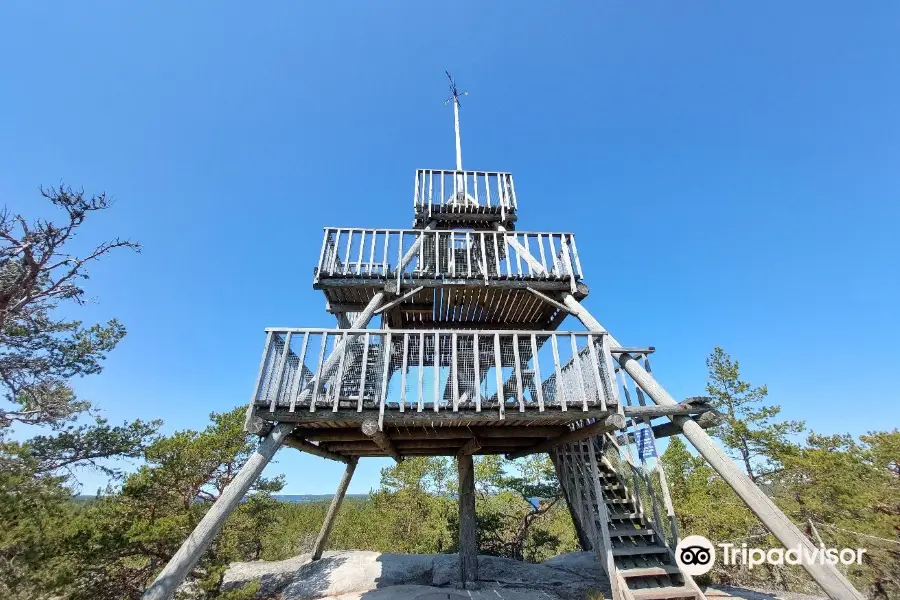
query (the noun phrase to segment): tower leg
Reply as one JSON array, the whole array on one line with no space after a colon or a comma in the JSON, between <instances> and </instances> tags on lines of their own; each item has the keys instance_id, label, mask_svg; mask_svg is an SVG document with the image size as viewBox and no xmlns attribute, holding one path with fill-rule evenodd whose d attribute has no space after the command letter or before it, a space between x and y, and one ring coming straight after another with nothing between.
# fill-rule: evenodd
<instances>
[{"instance_id":1,"label":"tower leg","mask_svg":"<svg viewBox=\"0 0 900 600\"><path fill-rule=\"evenodd\" d=\"M257 449L234 479L228 485L203 518L162 571L142 595L142 600L169 600L211 542L231 513L294 428L293 423L278 423L270 430ZM384 300L385 292L377 292L352 324L354 329L364 328ZM259 432L269 425L255 414L255 407L252 400L248 407L245 429L249 432ZM340 349L337 345L319 372L327 372L339 359Z\"/></svg>"},{"instance_id":2,"label":"tower leg","mask_svg":"<svg viewBox=\"0 0 900 600\"><path fill-rule=\"evenodd\" d=\"M474 467L472 454L458 455L459 501L459 570L461 587L465 588L467 583L474 583L478 577L477 548L475 513Z\"/></svg>"},{"instance_id":3,"label":"tower leg","mask_svg":"<svg viewBox=\"0 0 900 600\"><path fill-rule=\"evenodd\" d=\"M280 423L271 430L235 477L226 487L222 493L159 575L142 596L142 600L167 600L173 596L176 589L194 566L206 548L218 532L229 515L239 503L250 487L257 479L290 432L294 429L294 425L289 423Z\"/></svg>"},{"instance_id":4,"label":"tower leg","mask_svg":"<svg viewBox=\"0 0 900 600\"><path fill-rule=\"evenodd\" d=\"M353 456L349 458L345 471L330 505L321 528L314 545L312 553L312 560L315 561L320 559L328 540L335 520L358 462L358 457Z\"/></svg>"},{"instance_id":5,"label":"tower leg","mask_svg":"<svg viewBox=\"0 0 900 600\"><path fill-rule=\"evenodd\" d=\"M681 429L684 435L787 550L801 546L810 554L817 549L764 492L757 487L750 479L714 442L701 426L689 417L672 416L671 421ZM822 564L809 564L802 562L803 567L832 600L866 600L837 569L834 565ZM675 400L635 358L628 354L615 351L615 346L622 346L610 335L614 354L622 367L655 403L662 406L678 404ZM589 330L607 332L595 318L570 293L564 297L564 303Z\"/></svg>"}]
</instances>

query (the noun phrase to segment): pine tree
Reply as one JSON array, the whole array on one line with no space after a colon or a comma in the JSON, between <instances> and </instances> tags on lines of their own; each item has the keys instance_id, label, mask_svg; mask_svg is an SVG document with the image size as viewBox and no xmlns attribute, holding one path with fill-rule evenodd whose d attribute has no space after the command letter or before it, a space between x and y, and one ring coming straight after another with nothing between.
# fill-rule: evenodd
<instances>
[{"instance_id":1,"label":"pine tree","mask_svg":"<svg viewBox=\"0 0 900 600\"><path fill-rule=\"evenodd\" d=\"M709 379L706 389L716 409L726 417L724 423L716 428L715 434L720 438L731 456L743 464L749 477L755 482L760 478L770 474L779 467L778 455L793 445L790 436L804 432L805 424L801 421L784 421L776 419L781 411L781 406L764 404L769 391L765 385L755 387L740 378L739 363L717 345L707 360Z\"/></svg>"}]
</instances>

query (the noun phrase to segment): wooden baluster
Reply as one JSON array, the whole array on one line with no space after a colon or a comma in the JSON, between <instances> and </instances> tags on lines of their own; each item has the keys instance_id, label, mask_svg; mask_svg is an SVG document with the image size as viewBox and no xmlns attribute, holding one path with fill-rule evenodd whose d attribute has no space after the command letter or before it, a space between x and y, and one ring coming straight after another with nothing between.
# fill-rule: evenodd
<instances>
[{"instance_id":1,"label":"wooden baluster","mask_svg":"<svg viewBox=\"0 0 900 600\"><path fill-rule=\"evenodd\" d=\"M539 411L540 412L544 412L544 402L539 363L538 351L535 334L531 334L530 337L533 361L533 375Z\"/></svg>"},{"instance_id":2,"label":"wooden baluster","mask_svg":"<svg viewBox=\"0 0 900 600\"><path fill-rule=\"evenodd\" d=\"M290 393L290 403L289 412L295 412L295 408L299 390L304 383L303 380L304 376L303 372L309 336L309 332L305 332L304 335L298 362L297 375L296 375L294 384Z\"/></svg>"},{"instance_id":3,"label":"wooden baluster","mask_svg":"<svg viewBox=\"0 0 900 600\"><path fill-rule=\"evenodd\" d=\"M505 397L503 389L502 374L502 367L500 343L500 338L499 334L494 334L494 348L495 370L500 419L505 419Z\"/></svg>"},{"instance_id":4,"label":"wooden baluster","mask_svg":"<svg viewBox=\"0 0 900 600\"><path fill-rule=\"evenodd\" d=\"M310 412L315 412L317 402L319 394L319 389L322 383L321 378L321 371L327 345L328 333L321 333L321 342L319 355L314 377L313 380L313 386L310 404Z\"/></svg>"},{"instance_id":5,"label":"wooden baluster","mask_svg":"<svg viewBox=\"0 0 900 600\"><path fill-rule=\"evenodd\" d=\"M556 379L556 397L562 411L567 411L567 400L564 393L559 355L558 350L556 334L550 334Z\"/></svg>"},{"instance_id":6,"label":"wooden baluster","mask_svg":"<svg viewBox=\"0 0 900 600\"><path fill-rule=\"evenodd\" d=\"M333 395L333 412L337 412L339 409L340 394L342 385L342 380L345 366L345 362L348 349L348 334L345 332L342 337L342 351L335 379L335 391Z\"/></svg>"},{"instance_id":7,"label":"wooden baluster","mask_svg":"<svg viewBox=\"0 0 900 600\"><path fill-rule=\"evenodd\" d=\"M473 337L473 344L475 380L475 389L474 393L475 395L476 413L481 411L480 367L479 344L479 334L475 333Z\"/></svg>"},{"instance_id":8,"label":"wooden baluster","mask_svg":"<svg viewBox=\"0 0 900 600\"><path fill-rule=\"evenodd\" d=\"M383 431L383 423L388 387L388 382L390 375L390 363L392 351L392 334L388 331L386 338L383 366L381 396L379 406L379 430Z\"/></svg>"},{"instance_id":9,"label":"wooden baluster","mask_svg":"<svg viewBox=\"0 0 900 600\"><path fill-rule=\"evenodd\" d=\"M366 378L367 366L370 342L370 334L367 332L364 337L363 351L362 355L360 373L360 384L357 411L362 413L364 406L364 401Z\"/></svg>"},{"instance_id":10,"label":"wooden baluster","mask_svg":"<svg viewBox=\"0 0 900 600\"><path fill-rule=\"evenodd\" d=\"M515 367L515 372L517 391L517 395L520 412L525 412L523 380L521 370L520 358L519 341L518 334L513 334L513 348Z\"/></svg>"},{"instance_id":11,"label":"wooden baluster","mask_svg":"<svg viewBox=\"0 0 900 600\"><path fill-rule=\"evenodd\" d=\"M419 343L418 347L419 353L418 378L418 393L417 400L418 408L417 412L422 412L424 407L423 382L424 365L425 341L424 333L419 333Z\"/></svg>"}]
</instances>

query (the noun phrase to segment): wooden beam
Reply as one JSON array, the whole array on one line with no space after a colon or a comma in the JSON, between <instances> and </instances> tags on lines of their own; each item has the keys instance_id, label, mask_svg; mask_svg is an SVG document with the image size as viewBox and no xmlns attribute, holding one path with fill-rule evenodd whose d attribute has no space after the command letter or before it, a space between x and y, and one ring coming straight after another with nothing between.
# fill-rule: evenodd
<instances>
[{"instance_id":1,"label":"wooden beam","mask_svg":"<svg viewBox=\"0 0 900 600\"><path fill-rule=\"evenodd\" d=\"M319 560L325 548L338 512L345 495L358 461L358 457L350 457L347 462L347 466L327 512L322 526L313 547L311 561Z\"/></svg>"},{"instance_id":2,"label":"wooden beam","mask_svg":"<svg viewBox=\"0 0 900 600\"><path fill-rule=\"evenodd\" d=\"M475 511L474 465L472 455L460 455L457 460L459 488L458 492L459 504L459 582L464 589L467 583L475 583L478 578L478 565Z\"/></svg>"},{"instance_id":3,"label":"wooden beam","mask_svg":"<svg viewBox=\"0 0 900 600\"><path fill-rule=\"evenodd\" d=\"M412 451L439 449L452 449L456 452L472 439L431 439L429 440L393 440L392 444L397 453L402 456ZM361 451L373 451L380 450L384 452L383 448L372 440L365 441L325 442L328 451L343 454L355 454ZM481 445L495 447L504 447L508 449L516 449L530 446L534 444L534 438L509 438L507 439L488 439L480 441Z\"/></svg>"},{"instance_id":4,"label":"wooden beam","mask_svg":"<svg viewBox=\"0 0 900 600\"><path fill-rule=\"evenodd\" d=\"M642 418L653 418L665 416L672 416L701 414L715 409L709 404L692 404L680 403L682 404L666 405L636 406L627 406L623 409L625 417Z\"/></svg>"},{"instance_id":5,"label":"wooden beam","mask_svg":"<svg viewBox=\"0 0 900 600\"><path fill-rule=\"evenodd\" d=\"M401 427L413 426L426 427L445 427L472 421L504 424L507 419L500 419L496 412L484 411L477 413L472 410L462 408L457 412L442 410L438 412L424 412L410 411L402 413L398 411L385 411L383 425ZM291 412L283 408L278 408L272 413L267 408L258 412L268 420L283 422L316 422L337 421L349 423L359 423L371 417L372 413L377 413L377 409L360 412L356 410L323 411L312 413L305 411ZM590 406L588 411L576 410L564 412L554 407L541 412L535 408L520 412L516 411L508 415L508 420L516 422L546 423L559 424L593 418L597 419L606 417L611 411ZM673 414L692 414L705 411L681 408L681 412L677 411ZM665 414L672 414L665 406L658 416ZM637 407L652 409L645 412L652 412L653 407Z\"/></svg>"},{"instance_id":6,"label":"wooden beam","mask_svg":"<svg viewBox=\"0 0 900 600\"><path fill-rule=\"evenodd\" d=\"M473 437L468 441L459 449L458 456L469 456L481 449L482 445L480 441L477 437Z\"/></svg>"},{"instance_id":7,"label":"wooden beam","mask_svg":"<svg viewBox=\"0 0 900 600\"><path fill-rule=\"evenodd\" d=\"M420 286L408 291L402 295L391 301L383 305L377 310L376 309L376 314L381 313L401 303L406 299L414 295L420 291L425 288L422 286Z\"/></svg>"},{"instance_id":8,"label":"wooden beam","mask_svg":"<svg viewBox=\"0 0 900 600\"><path fill-rule=\"evenodd\" d=\"M562 311L566 314L571 314L571 310L563 304L540 292L532 287L528 287L527 290L541 299L545 302L557 308Z\"/></svg>"},{"instance_id":9,"label":"wooden beam","mask_svg":"<svg viewBox=\"0 0 900 600\"><path fill-rule=\"evenodd\" d=\"M449 427L433 428L432 427L390 428L385 430L386 435L395 443L407 440L453 439L466 440L473 437L486 438L542 438L555 437L564 433L568 430L565 426L511 426L499 428L493 427ZM372 439L356 428L311 428L296 430L295 435L308 441L327 442L366 441Z\"/></svg>"},{"instance_id":10,"label":"wooden beam","mask_svg":"<svg viewBox=\"0 0 900 600\"><path fill-rule=\"evenodd\" d=\"M334 313L359 312L365 308L365 304L359 303L333 303L326 301L326 308L327 312ZM402 307L404 312L423 313L431 313L433 310L433 303L414 303L410 304L406 304Z\"/></svg>"},{"instance_id":11,"label":"wooden beam","mask_svg":"<svg viewBox=\"0 0 900 600\"><path fill-rule=\"evenodd\" d=\"M523 457L530 454L546 452L558 445L568 443L579 441L592 436L601 435L610 431L621 429L625 426L626 420L624 416L616 413L614 413L603 419L598 421L590 425L573 430L555 438L539 443L524 449L511 453L506 456L509 459L515 459Z\"/></svg>"},{"instance_id":12,"label":"wooden beam","mask_svg":"<svg viewBox=\"0 0 900 600\"><path fill-rule=\"evenodd\" d=\"M724 417L715 411L711 411L690 418L699 424L702 428L707 429L719 425L723 422ZM658 439L680 434L682 429L670 422L665 422L652 427L654 439ZM632 432L625 435L619 435L616 440L621 444L630 443L634 443L634 436Z\"/></svg>"},{"instance_id":13,"label":"wooden beam","mask_svg":"<svg viewBox=\"0 0 900 600\"><path fill-rule=\"evenodd\" d=\"M294 437L288 437L284 442L285 445L316 456L345 463L349 460L347 456L325 449L298 438Z\"/></svg>"},{"instance_id":14,"label":"wooden beam","mask_svg":"<svg viewBox=\"0 0 900 600\"><path fill-rule=\"evenodd\" d=\"M398 464L404 460L397 451L390 439L383 431L379 430L378 421L370 418L365 420L362 424L361 428L363 433L371 438L374 443L379 447L388 455L392 457Z\"/></svg>"}]
</instances>

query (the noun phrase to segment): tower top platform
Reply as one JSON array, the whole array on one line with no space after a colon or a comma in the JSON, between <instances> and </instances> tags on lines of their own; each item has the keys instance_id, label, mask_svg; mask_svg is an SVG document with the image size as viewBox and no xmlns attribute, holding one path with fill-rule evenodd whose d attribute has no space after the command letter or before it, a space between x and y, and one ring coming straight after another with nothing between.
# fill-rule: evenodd
<instances>
[{"instance_id":1,"label":"tower top platform","mask_svg":"<svg viewBox=\"0 0 900 600\"><path fill-rule=\"evenodd\" d=\"M476 229L496 229L498 225L508 230L514 229L518 206L512 174L505 172L418 169L415 176L415 188L413 201L414 211L413 228L422 229L432 222L432 229L445 229L457 227Z\"/></svg>"}]
</instances>

